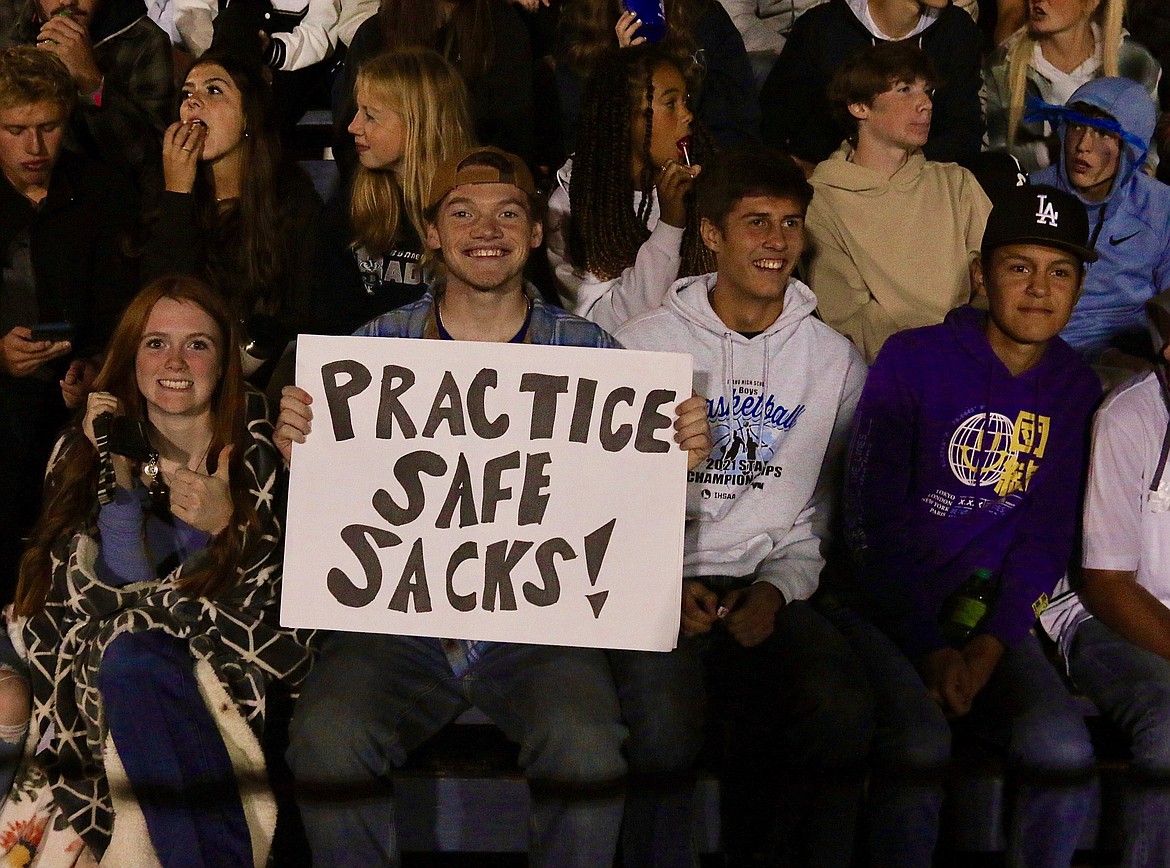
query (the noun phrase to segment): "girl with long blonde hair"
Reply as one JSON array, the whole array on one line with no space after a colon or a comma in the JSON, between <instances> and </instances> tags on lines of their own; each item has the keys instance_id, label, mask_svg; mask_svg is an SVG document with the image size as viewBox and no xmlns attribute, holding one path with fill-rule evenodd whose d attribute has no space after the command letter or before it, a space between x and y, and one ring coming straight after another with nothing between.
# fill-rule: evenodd
<instances>
[{"instance_id":1,"label":"girl with long blonde hair","mask_svg":"<svg viewBox=\"0 0 1170 868\"><path fill-rule=\"evenodd\" d=\"M476 139L518 155L531 165L535 148L534 125L533 60L528 27L519 10L506 0L381 0L378 13L366 19L352 36L346 56L340 99L334 106L335 141L334 152L346 179L353 168L353 141L344 128L355 111L355 86L357 74L372 60L385 52L413 48L431 48L455 66L467 88L467 101Z\"/></svg>"},{"instance_id":2,"label":"girl with long blonde hair","mask_svg":"<svg viewBox=\"0 0 1170 868\"><path fill-rule=\"evenodd\" d=\"M1062 106L1077 88L1093 79L1106 76L1130 78L1146 87L1155 102L1161 69L1154 57L1122 29L1126 0L1027 0L1025 23L990 56L984 68L984 108L989 149L1012 153L1027 173L1051 165L1056 132L1045 121L1027 120L1029 103L1037 100Z\"/></svg>"},{"instance_id":3,"label":"girl with long blonde hair","mask_svg":"<svg viewBox=\"0 0 1170 868\"><path fill-rule=\"evenodd\" d=\"M432 49L406 48L385 53L362 65L355 82L356 112L347 129L354 137L359 163L348 192L329 203L326 225L325 261L319 282L317 306L330 331L347 333L371 318L419 298L425 289L422 260L424 230L423 213L432 178L439 163L473 145L473 136L466 88L457 69Z\"/></svg>"}]
</instances>

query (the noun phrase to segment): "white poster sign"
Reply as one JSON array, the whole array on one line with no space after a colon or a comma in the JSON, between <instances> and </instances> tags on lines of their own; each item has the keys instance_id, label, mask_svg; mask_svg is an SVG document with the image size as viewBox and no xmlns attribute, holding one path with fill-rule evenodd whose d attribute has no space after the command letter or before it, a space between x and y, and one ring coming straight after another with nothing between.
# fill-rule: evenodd
<instances>
[{"instance_id":1,"label":"white poster sign","mask_svg":"<svg viewBox=\"0 0 1170 868\"><path fill-rule=\"evenodd\" d=\"M287 522L281 621L285 626L438 637L649 650L674 648L679 626L687 455L673 442L673 409L691 391L691 358L676 354L472 342L302 335L297 346L297 383L313 396L313 427L306 443L294 445Z\"/></svg>"}]
</instances>

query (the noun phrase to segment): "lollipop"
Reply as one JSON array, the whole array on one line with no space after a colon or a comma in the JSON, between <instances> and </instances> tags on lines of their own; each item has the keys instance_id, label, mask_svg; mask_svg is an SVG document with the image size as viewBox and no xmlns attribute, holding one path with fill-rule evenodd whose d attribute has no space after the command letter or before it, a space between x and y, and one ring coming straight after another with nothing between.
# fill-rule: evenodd
<instances>
[{"instance_id":1,"label":"lollipop","mask_svg":"<svg viewBox=\"0 0 1170 868\"><path fill-rule=\"evenodd\" d=\"M691 136L688 135L681 138L675 143L680 156L686 166L690 167L692 164L690 156L689 149L691 142Z\"/></svg>"}]
</instances>

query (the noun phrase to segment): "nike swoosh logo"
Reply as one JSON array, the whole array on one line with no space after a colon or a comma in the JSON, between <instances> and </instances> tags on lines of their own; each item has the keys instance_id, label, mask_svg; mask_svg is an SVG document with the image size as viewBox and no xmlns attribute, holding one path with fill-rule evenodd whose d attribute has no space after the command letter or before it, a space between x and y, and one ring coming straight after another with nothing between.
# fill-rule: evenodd
<instances>
[{"instance_id":1,"label":"nike swoosh logo","mask_svg":"<svg viewBox=\"0 0 1170 868\"><path fill-rule=\"evenodd\" d=\"M1131 238L1135 237L1140 231L1139 232L1135 232L1120 238L1112 237L1109 238L1109 243L1114 246L1116 246Z\"/></svg>"}]
</instances>

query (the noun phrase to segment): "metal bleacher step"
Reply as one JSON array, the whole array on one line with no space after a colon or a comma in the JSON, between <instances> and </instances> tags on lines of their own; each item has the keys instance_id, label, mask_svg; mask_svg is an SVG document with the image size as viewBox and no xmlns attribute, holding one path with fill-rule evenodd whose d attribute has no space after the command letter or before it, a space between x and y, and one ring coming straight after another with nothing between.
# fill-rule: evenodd
<instances>
[{"instance_id":1,"label":"metal bleacher step","mask_svg":"<svg viewBox=\"0 0 1170 868\"><path fill-rule=\"evenodd\" d=\"M465 852L492 853L526 852L530 799L528 787L516 763L517 751L477 708L472 708L414 754L409 763L395 775L395 800L401 849L407 852ZM701 775L697 785L694 807L694 833L699 853L719 852L719 810L718 781L711 775Z\"/></svg>"},{"instance_id":2,"label":"metal bleacher step","mask_svg":"<svg viewBox=\"0 0 1170 868\"><path fill-rule=\"evenodd\" d=\"M529 791L515 760L517 751L478 709L471 709L424 747L395 778L400 840L403 851L513 853L527 851ZM955 749L959 772L951 781L943 811L941 843L949 852L1002 853L1007 846L1006 825L1010 815L1007 778L1002 760L978 745L959 738ZM1099 783L1094 788L1094 807L1077 848L1084 851L1117 851L1121 845L1121 811L1128 757L1120 735L1087 706L1089 724L1099 756ZM719 853L719 783L713 772L700 773L694 804L694 834L699 854Z\"/></svg>"}]
</instances>

